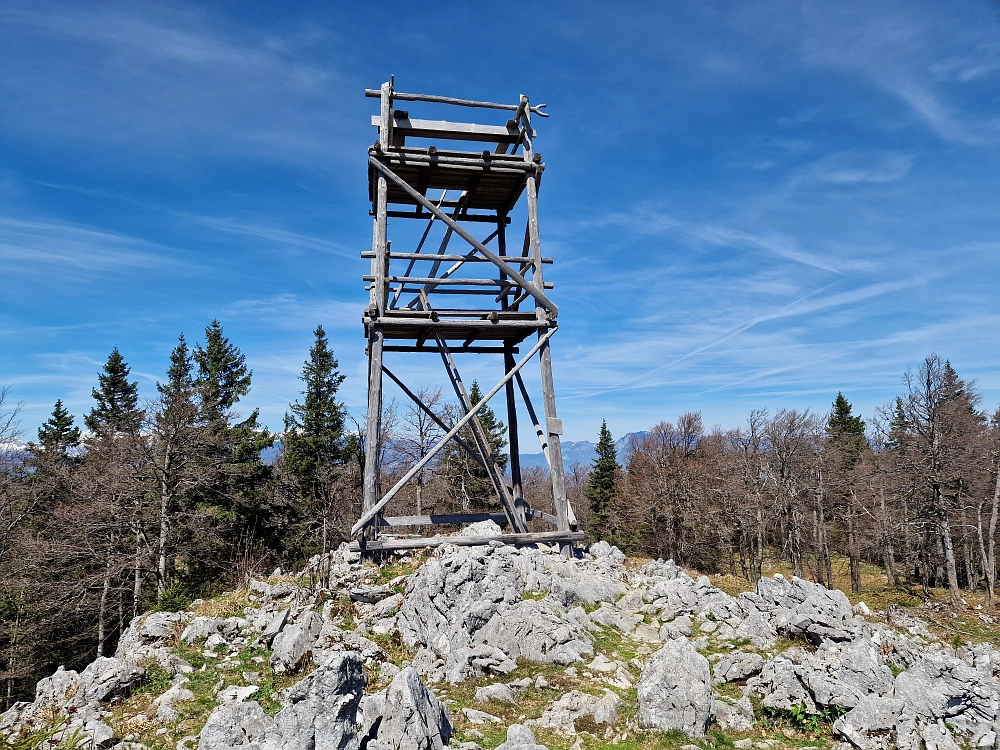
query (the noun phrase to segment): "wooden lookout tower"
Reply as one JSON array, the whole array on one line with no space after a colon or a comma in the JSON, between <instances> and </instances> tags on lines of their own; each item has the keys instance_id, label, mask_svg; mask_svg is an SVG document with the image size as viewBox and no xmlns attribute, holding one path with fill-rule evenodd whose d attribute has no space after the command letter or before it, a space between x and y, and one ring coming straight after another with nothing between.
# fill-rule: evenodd
<instances>
[{"instance_id":1,"label":"wooden lookout tower","mask_svg":"<svg viewBox=\"0 0 1000 750\"><path fill-rule=\"evenodd\" d=\"M441 543L482 544L494 539L509 543L553 542L565 546L583 538L566 495L549 341L557 330L558 307L547 294L552 285L544 281L543 267L552 260L541 255L537 203L544 165L534 147L533 116L547 116L523 94L515 105L395 92L392 80L365 94L381 101L379 114L371 117L379 138L369 150L369 192L374 220L372 251L361 254L371 260L371 274L364 277L371 298L363 318L368 344L369 381L365 453L363 513L351 530L359 547L372 551L426 547ZM452 440L487 472L502 512L387 517L383 509ZM389 490L380 486L381 426L384 374L445 433ZM459 419L447 425L387 365L387 354L437 355L460 406ZM518 394L536 432L550 470L555 515L530 508L523 498L518 443ZM505 526L505 533L496 537L402 538L379 539L383 528L468 523L492 518ZM505 391L510 454L510 484L499 464L476 413L501 390ZM457 365L460 355L496 356L502 378L473 405ZM400 102L447 105L449 110L495 111L502 119L494 124L411 118ZM388 230L389 219L417 221L413 249L393 249ZM540 368L542 413L540 419L519 371L537 355ZM527 217L521 252L509 253L507 232L515 211ZM444 238L427 243L435 223ZM537 519L548 525L545 532L530 524Z\"/></svg>"}]
</instances>

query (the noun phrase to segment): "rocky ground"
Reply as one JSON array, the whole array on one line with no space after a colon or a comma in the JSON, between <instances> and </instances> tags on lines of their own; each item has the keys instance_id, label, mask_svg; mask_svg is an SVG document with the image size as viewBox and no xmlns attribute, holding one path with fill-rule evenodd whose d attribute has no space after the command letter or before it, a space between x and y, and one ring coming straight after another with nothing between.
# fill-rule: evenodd
<instances>
[{"instance_id":1,"label":"rocky ground","mask_svg":"<svg viewBox=\"0 0 1000 750\"><path fill-rule=\"evenodd\" d=\"M751 591L731 595L666 560L631 566L620 551L602 541L572 560L546 548L444 546L420 556L398 555L380 567L343 548L313 561L301 574L251 582L248 589L194 605L186 612L158 612L135 618L113 657L99 658L80 673L61 669L38 684L35 702L17 704L0 717L0 736L23 747L175 748L179 750L240 748L322 750L474 750L478 748L586 750L616 746L626 750L827 748L926 750L1000 746L1000 653L989 643L959 646L939 640L917 616L871 612L864 604L852 605L844 594L798 578L766 577Z\"/></svg>"}]
</instances>

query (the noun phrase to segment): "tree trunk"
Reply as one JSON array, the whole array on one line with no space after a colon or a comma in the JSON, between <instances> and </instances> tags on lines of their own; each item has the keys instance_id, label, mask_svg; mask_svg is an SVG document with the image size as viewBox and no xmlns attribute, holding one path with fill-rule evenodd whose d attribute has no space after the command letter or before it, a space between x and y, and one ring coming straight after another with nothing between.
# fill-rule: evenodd
<instances>
[{"instance_id":1,"label":"tree trunk","mask_svg":"<svg viewBox=\"0 0 1000 750\"><path fill-rule=\"evenodd\" d=\"M157 599L161 599L166 590L167 546L169 531L169 515L172 498L168 476L172 466L171 454L169 449L165 452L163 467L160 480L160 524L157 548Z\"/></svg>"},{"instance_id":2,"label":"tree trunk","mask_svg":"<svg viewBox=\"0 0 1000 750\"><path fill-rule=\"evenodd\" d=\"M855 496L853 490L850 495L846 516L848 535L848 547L851 588L852 593L859 593L861 589L859 550L857 535L855 513Z\"/></svg>"},{"instance_id":3,"label":"tree trunk","mask_svg":"<svg viewBox=\"0 0 1000 750\"><path fill-rule=\"evenodd\" d=\"M938 529L945 559L945 565L951 605L958 608L961 604L961 599L952 536L942 491L940 484L935 484L933 489Z\"/></svg>"},{"instance_id":4,"label":"tree trunk","mask_svg":"<svg viewBox=\"0 0 1000 750\"><path fill-rule=\"evenodd\" d=\"M882 541L883 563L885 569L888 586L896 586L896 577L894 563L894 551L891 534L888 513L886 505L884 487L882 487L880 481L879 494L881 518L881 535Z\"/></svg>"},{"instance_id":5,"label":"tree trunk","mask_svg":"<svg viewBox=\"0 0 1000 750\"><path fill-rule=\"evenodd\" d=\"M105 571L102 584L102 591L99 605L98 616L97 651L96 655L99 657L104 655L104 645L106 638L107 601L111 582L111 546L113 546L113 536L108 551Z\"/></svg>"},{"instance_id":6,"label":"tree trunk","mask_svg":"<svg viewBox=\"0 0 1000 750\"><path fill-rule=\"evenodd\" d=\"M995 592L996 570L995 542L998 519L998 510L1000 510L1000 461L998 461L997 474L991 505L991 510L987 542L987 556L985 569L987 584L987 601L990 606L994 603Z\"/></svg>"}]
</instances>

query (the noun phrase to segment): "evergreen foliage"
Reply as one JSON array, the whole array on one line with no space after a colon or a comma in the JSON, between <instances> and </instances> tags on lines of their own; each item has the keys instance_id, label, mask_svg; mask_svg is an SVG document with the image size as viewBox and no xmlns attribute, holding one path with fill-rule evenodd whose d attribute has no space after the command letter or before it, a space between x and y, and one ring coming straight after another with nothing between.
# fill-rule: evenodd
<instances>
[{"instance_id":1,"label":"evergreen foliage","mask_svg":"<svg viewBox=\"0 0 1000 750\"><path fill-rule=\"evenodd\" d=\"M480 463L470 456L456 443L450 443L442 462L441 473L447 477L452 497L466 510L476 507L494 507L497 503L496 493L488 473ZM487 449L496 460L501 472L506 469L508 458L503 451L507 444L506 436L507 428L489 406L485 406L476 413L486 437ZM474 406L482 400L482 393L477 381L473 381L469 394L470 405ZM471 427L467 427L460 433L468 445L475 446L475 438Z\"/></svg>"},{"instance_id":2,"label":"evergreen foliage","mask_svg":"<svg viewBox=\"0 0 1000 750\"><path fill-rule=\"evenodd\" d=\"M591 517L590 531L596 538L604 538L607 533L610 509L615 495L616 482L621 471L617 458L615 443L605 421L601 425L596 450L597 454L586 485L585 496L589 504Z\"/></svg>"},{"instance_id":3,"label":"evergreen foliage","mask_svg":"<svg viewBox=\"0 0 1000 750\"><path fill-rule=\"evenodd\" d=\"M86 425L89 429L98 434L134 433L138 430L143 414L138 408L138 383L129 381L130 368L116 346L109 356L102 373L98 375L98 387L92 390L92 396L97 404L84 419Z\"/></svg>"},{"instance_id":4,"label":"evergreen foliage","mask_svg":"<svg viewBox=\"0 0 1000 750\"><path fill-rule=\"evenodd\" d=\"M312 498L320 497L320 484L325 471L343 460L345 450L344 439L345 406L337 400L337 392L345 377L338 372L339 364L328 344L324 329L321 324L314 330L315 342L309 351L309 359L304 364L301 378L305 384L303 403L296 401L284 417L283 459L285 466L297 481L302 492Z\"/></svg>"},{"instance_id":5,"label":"evergreen foliage","mask_svg":"<svg viewBox=\"0 0 1000 750\"><path fill-rule=\"evenodd\" d=\"M852 414L852 406L840 391L837 396L833 403L827 422L826 429L827 434L843 455L848 464L853 463L860 454L865 445L865 432L866 426L862 417Z\"/></svg>"},{"instance_id":6,"label":"evergreen foliage","mask_svg":"<svg viewBox=\"0 0 1000 750\"><path fill-rule=\"evenodd\" d=\"M74 426L74 417L65 408L60 398L55 403L53 411L50 417L38 430L39 447L45 452L60 457L67 457L69 449L75 448L80 444L81 432L79 428Z\"/></svg>"},{"instance_id":7,"label":"evergreen foliage","mask_svg":"<svg viewBox=\"0 0 1000 750\"><path fill-rule=\"evenodd\" d=\"M221 323L216 318L205 330L205 347L199 344L195 346L193 357L198 366L198 381L204 390L204 404L206 409L214 412L213 416L221 418L244 396L249 393L253 373L246 365L245 356L224 334Z\"/></svg>"}]
</instances>

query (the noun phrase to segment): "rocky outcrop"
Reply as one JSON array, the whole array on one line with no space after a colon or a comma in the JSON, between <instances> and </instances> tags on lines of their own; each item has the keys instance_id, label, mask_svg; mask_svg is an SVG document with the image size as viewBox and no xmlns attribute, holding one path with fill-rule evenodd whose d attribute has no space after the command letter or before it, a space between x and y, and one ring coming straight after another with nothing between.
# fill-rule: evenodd
<instances>
[{"instance_id":1,"label":"rocky outcrop","mask_svg":"<svg viewBox=\"0 0 1000 750\"><path fill-rule=\"evenodd\" d=\"M594 724L611 726L616 722L624 703L616 693L606 689L603 696L591 695L578 690L571 690L558 699L537 719L525 722L529 726L546 728L567 736L575 735L577 731L575 722L582 719L590 719Z\"/></svg>"},{"instance_id":2,"label":"rocky outcrop","mask_svg":"<svg viewBox=\"0 0 1000 750\"><path fill-rule=\"evenodd\" d=\"M667 643L649 659L643 668L638 685L639 726L646 729L679 730L691 736L698 737L704 736L713 719L713 702L709 664L706 658L697 652L693 645L686 639L677 639Z\"/></svg>"},{"instance_id":3,"label":"rocky outcrop","mask_svg":"<svg viewBox=\"0 0 1000 750\"><path fill-rule=\"evenodd\" d=\"M563 586L558 597L551 594L540 601L522 598L524 592L553 585L553 581L574 581L557 573L548 573L540 550L493 546L462 548L444 545L410 579L395 623L406 646L423 650L414 663L433 681L444 680L459 682L471 676L487 673L504 674L514 668L514 660L521 657L539 663L571 664L593 654L590 639L581 624L566 616L564 603L582 597L613 595L603 587L610 579L605 576L593 591L576 580L576 587ZM622 585L615 582L615 593Z\"/></svg>"},{"instance_id":4,"label":"rocky outcrop","mask_svg":"<svg viewBox=\"0 0 1000 750\"><path fill-rule=\"evenodd\" d=\"M763 665L759 674L747 681L748 691L761 697L764 707L789 711L793 706L804 705L807 712L814 713L820 708L852 709L865 697L872 694L880 696L890 693L893 687L892 673L884 664L876 647L868 638L860 638L850 643L825 643L813 654L800 649L790 649Z\"/></svg>"},{"instance_id":5,"label":"rocky outcrop","mask_svg":"<svg viewBox=\"0 0 1000 750\"><path fill-rule=\"evenodd\" d=\"M109 747L119 741L110 727L102 721L103 704L125 698L141 684L146 674L145 670L120 659L109 657L99 657L80 673L60 667L53 675L38 682L34 701L30 703L17 703L0 717L0 736L16 737L49 725L54 717L63 716L63 726L56 739L68 738L78 734L97 747Z\"/></svg>"},{"instance_id":6,"label":"rocky outcrop","mask_svg":"<svg viewBox=\"0 0 1000 750\"><path fill-rule=\"evenodd\" d=\"M748 592L740 595L739 600L747 612L756 609L777 633L793 638L799 637L807 639L817 645L825 641L843 642L851 640L864 632L865 620L860 616L856 616L849 601L844 593L795 577L789 580L780 575L759 580L755 592Z\"/></svg>"},{"instance_id":7,"label":"rocky outcrop","mask_svg":"<svg viewBox=\"0 0 1000 750\"><path fill-rule=\"evenodd\" d=\"M282 694L283 707L272 719L255 700L219 706L213 711L201 733L199 750L229 750L235 747L254 746L264 750L310 750L324 748L343 750L356 750L361 747L355 722L365 683L361 657L358 653L349 652L338 656L319 666L316 670Z\"/></svg>"},{"instance_id":8,"label":"rocky outcrop","mask_svg":"<svg viewBox=\"0 0 1000 750\"><path fill-rule=\"evenodd\" d=\"M401 670L386 690L366 697L363 709L363 730L368 750L442 750L451 740L452 726L448 710L425 686L415 669L409 667Z\"/></svg>"}]
</instances>

